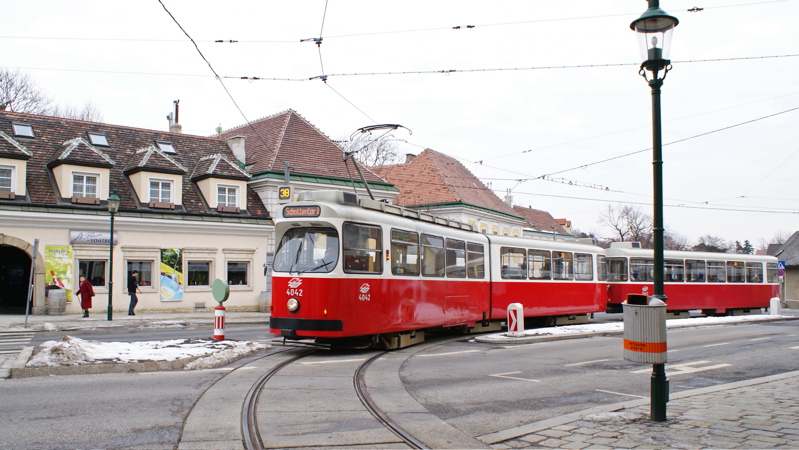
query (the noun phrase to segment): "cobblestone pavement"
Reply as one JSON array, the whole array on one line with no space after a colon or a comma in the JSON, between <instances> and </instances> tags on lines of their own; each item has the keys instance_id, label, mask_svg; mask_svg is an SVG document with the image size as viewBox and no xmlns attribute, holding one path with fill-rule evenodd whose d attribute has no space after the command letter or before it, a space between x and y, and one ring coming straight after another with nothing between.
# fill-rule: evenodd
<instances>
[{"instance_id":1,"label":"cobblestone pavement","mask_svg":"<svg viewBox=\"0 0 799 450\"><path fill-rule=\"evenodd\" d=\"M657 422L649 420L650 408L648 400L596 408L502 432L508 434L523 433L514 438L498 442L490 442L502 438L502 434L479 437L496 449L543 448L592 449L687 449L710 448L732 449L783 448L799 448L799 371L674 394L667 405L667 421Z\"/></svg>"}]
</instances>

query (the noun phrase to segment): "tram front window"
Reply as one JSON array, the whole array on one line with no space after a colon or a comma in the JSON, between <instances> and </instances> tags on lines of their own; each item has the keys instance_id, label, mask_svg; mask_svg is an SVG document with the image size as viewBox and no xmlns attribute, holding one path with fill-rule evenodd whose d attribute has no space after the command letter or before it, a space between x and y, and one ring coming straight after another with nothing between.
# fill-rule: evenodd
<instances>
[{"instance_id":1,"label":"tram front window","mask_svg":"<svg viewBox=\"0 0 799 450\"><path fill-rule=\"evenodd\" d=\"M332 228L293 228L286 231L279 243L274 262L274 272L290 272L305 273L309 272L322 273L332 271L339 259L339 239L337 231Z\"/></svg>"}]
</instances>

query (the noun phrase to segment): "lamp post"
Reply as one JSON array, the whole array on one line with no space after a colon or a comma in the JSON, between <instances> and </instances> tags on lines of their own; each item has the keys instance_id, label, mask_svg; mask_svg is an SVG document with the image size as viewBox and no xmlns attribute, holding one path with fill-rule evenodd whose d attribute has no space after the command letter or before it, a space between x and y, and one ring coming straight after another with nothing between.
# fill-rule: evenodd
<instances>
[{"instance_id":1,"label":"lamp post","mask_svg":"<svg viewBox=\"0 0 799 450\"><path fill-rule=\"evenodd\" d=\"M108 209L110 213L110 227L109 262L108 285L108 297L107 320L111 321L113 317L112 308L113 303L112 299L113 295L113 258L114 236L114 216L118 210L120 202L120 199L117 194L117 189L114 189L111 195L108 199Z\"/></svg>"},{"instance_id":2,"label":"lamp post","mask_svg":"<svg viewBox=\"0 0 799 450\"><path fill-rule=\"evenodd\" d=\"M664 78L672 67L668 55L672 31L678 25L678 19L669 15L659 7L659 0L648 0L648 9L629 26L637 33L644 61L641 65L639 73L648 83L651 88L653 136L653 175L654 211L653 216L654 276L654 297L665 302L664 285L664 249L662 157L661 118L660 94ZM651 419L655 421L666 421L666 403L668 399L668 380L665 373L664 364L653 364L653 371L651 381ZM650 71L651 79L646 75Z\"/></svg>"}]
</instances>

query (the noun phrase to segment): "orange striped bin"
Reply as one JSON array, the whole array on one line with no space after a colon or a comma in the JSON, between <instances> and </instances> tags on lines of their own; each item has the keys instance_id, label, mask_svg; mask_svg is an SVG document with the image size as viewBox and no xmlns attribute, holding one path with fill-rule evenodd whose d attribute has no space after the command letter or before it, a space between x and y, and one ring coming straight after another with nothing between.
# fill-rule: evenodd
<instances>
[{"instance_id":1,"label":"orange striped bin","mask_svg":"<svg viewBox=\"0 0 799 450\"><path fill-rule=\"evenodd\" d=\"M654 364L665 364L667 359L666 318L666 307L665 303L654 298L650 303L645 305L623 303L624 336L624 359L629 361Z\"/></svg>"}]
</instances>

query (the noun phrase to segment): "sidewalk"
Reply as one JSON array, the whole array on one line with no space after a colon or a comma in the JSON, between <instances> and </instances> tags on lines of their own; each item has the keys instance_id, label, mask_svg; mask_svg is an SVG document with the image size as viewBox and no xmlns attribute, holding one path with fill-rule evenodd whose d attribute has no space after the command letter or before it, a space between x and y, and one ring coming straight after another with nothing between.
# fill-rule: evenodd
<instances>
[{"instance_id":1,"label":"sidewalk","mask_svg":"<svg viewBox=\"0 0 799 450\"><path fill-rule=\"evenodd\" d=\"M490 434L476 437L480 442L493 449L531 448L607 449L612 448L646 449L680 448L799 448L799 371L670 394L666 422L650 422L649 398L600 406ZM41 315L28 317L28 328L23 328L25 316L0 315L0 333L23 333L121 327L213 326L213 311L180 313L144 313L133 316L117 314L108 322L105 315L93 315L89 320L76 315L53 316ZM270 314L257 312L227 312L226 323L267 323ZM788 320L799 318L796 310L784 311ZM0 372L12 364L0 355ZM503 338L500 334L485 336L492 342ZM22 354L15 358L17 364L30 356ZM529 336L521 339L527 343L535 337Z\"/></svg>"}]
</instances>

